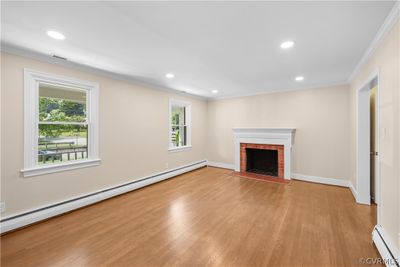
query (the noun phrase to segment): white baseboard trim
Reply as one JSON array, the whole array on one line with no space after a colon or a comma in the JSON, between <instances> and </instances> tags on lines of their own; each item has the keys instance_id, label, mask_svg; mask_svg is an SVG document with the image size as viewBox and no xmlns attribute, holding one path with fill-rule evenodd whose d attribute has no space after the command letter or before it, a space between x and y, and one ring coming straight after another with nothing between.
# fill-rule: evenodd
<instances>
[{"instance_id":1,"label":"white baseboard trim","mask_svg":"<svg viewBox=\"0 0 400 267\"><path fill-rule=\"evenodd\" d=\"M292 178L298 180L312 182L330 185L334 185L339 186L346 187L350 188L352 192L355 197L355 200L357 195L351 182L350 181L338 179L321 177L316 176L306 175L296 173L292 173ZM213 162L208 161L206 166L215 167L229 169L235 170L234 169L234 164L223 163Z\"/></svg>"},{"instance_id":2,"label":"white baseboard trim","mask_svg":"<svg viewBox=\"0 0 400 267\"><path fill-rule=\"evenodd\" d=\"M350 189L355 200L356 202L357 200L357 192L352 182L350 180L349 183L349 189Z\"/></svg>"},{"instance_id":3,"label":"white baseboard trim","mask_svg":"<svg viewBox=\"0 0 400 267\"><path fill-rule=\"evenodd\" d=\"M194 163L185 165L180 167L141 178L134 181L122 184L96 192L95 192L72 199L50 205L33 210L3 218L0 222L1 233L3 233L55 216L95 203L118 195L144 187L170 178L208 165L207 164L207 160L203 160Z\"/></svg>"},{"instance_id":4,"label":"white baseboard trim","mask_svg":"<svg viewBox=\"0 0 400 267\"><path fill-rule=\"evenodd\" d=\"M300 174L296 173L292 173L292 178L298 180L304 181L317 183L331 185L346 187L349 187L349 182L348 180L344 180L331 178L322 177L307 175Z\"/></svg>"},{"instance_id":5,"label":"white baseboard trim","mask_svg":"<svg viewBox=\"0 0 400 267\"><path fill-rule=\"evenodd\" d=\"M397 252L397 250L388 236L388 235L384 228L380 225L376 225L373 230L372 235L372 239L378 250L386 266L399 266L399 256Z\"/></svg>"},{"instance_id":6,"label":"white baseboard trim","mask_svg":"<svg viewBox=\"0 0 400 267\"><path fill-rule=\"evenodd\" d=\"M321 177L316 176L306 175L296 173L292 173L292 178L298 180L317 183L346 187L350 188L356 200L356 192L351 182L350 181L338 179ZM215 167L229 169L235 170L234 169L234 164L224 163L212 162L208 161L206 166Z\"/></svg>"},{"instance_id":7,"label":"white baseboard trim","mask_svg":"<svg viewBox=\"0 0 400 267\"><path fill-rule=\"evenodd\" d=\"M235 170L234 169L234 164L223 163L211 162L207 162L207 166L222 168Z\"/></svg>"}]
</instances>

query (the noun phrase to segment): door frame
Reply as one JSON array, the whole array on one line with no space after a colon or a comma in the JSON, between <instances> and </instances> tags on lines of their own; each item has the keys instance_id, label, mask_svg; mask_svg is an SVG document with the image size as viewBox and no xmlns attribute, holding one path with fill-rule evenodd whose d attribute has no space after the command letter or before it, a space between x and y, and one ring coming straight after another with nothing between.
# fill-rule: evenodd
<instances>
[{"instance_id":1,"label":"door frame","mask_svg":"<svg viewBox=\"0 0 400 267\"><path fill-rule=\"evenodd\" d=\"M371 82L375 79L377 79L376 106L376 141L376 150L378 153L376 168L376 186L375 191L376 202L378 206L378 224L380 221L380 195L381 197L380 188L380 167L381 163L380 156L380 140L381 142L380 133L380 74L379 69L370 74L368 78L357 91L357 97L356 134L357 137L356 142L356 166L357 186L356 184L357 192L357 203L370 205L370 150L370 98Z\"/></svg>"}]
</instances>

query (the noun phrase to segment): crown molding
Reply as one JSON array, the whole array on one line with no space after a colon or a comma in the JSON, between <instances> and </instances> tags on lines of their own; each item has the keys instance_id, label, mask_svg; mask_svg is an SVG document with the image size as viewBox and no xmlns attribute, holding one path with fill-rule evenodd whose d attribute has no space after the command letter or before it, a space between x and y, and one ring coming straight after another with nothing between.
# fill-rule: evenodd
<instances>
[{"instance_id":1,"label":"crown molding","mask_svg":"<svg viewBox=\"0 0 400 267\"><path fill-rule=\"evenodd\" d=\"M177 95L183 96L187 96L203 100L207 100L208 98L204 96L196 95L166 87L146 81L141 80L135 77L130 76L104 70L90 66L81 64L75 62L52 57L52 56L32 50L24 48L7 43L1 42L0 51L10 54L24 57L32 59L51 64L53 64L68 68L76 70L88 72L88 73L126 82L132 84L142 86L154 90L158 90Z\"/></svg>"},{"instance_id":2,"label":"crown molding","mask_svg":"<svg viewBox=\"0 0 400 267\"><path fill-rule=\"evenodd\" d=\"M209 102L228 99L232 99L246 97L265 95L272 94L282 93L295 92L307 90L318 89L332 88L333 87L347 86L350 84L346 81L341 81L339 82L338 82L314 84L307 86L287 89L267 90L254 93L250 93L236 94L228 96L224 96L211 98L208 99Z\"/></svg>"},{"instance_id":3,"label":"crown molding","mask_svg":"<svg viewBox=\"0 0 400 267\"><path fill-rule=\"evenodd\" d=\"M400 16L400 1L397 0L387 17L367 49L351 74L348 79L348 83L351 83L355 77L360 71L362 67L366 64L369 59L389 32L398 20Z\"/></svg>"},{"instance_id":4,"label":"crown molding","mask_svg":"<svg viewBox=\"0 0 400 267\"><path fill-rule=\"evenodd\" d=\"M237 94L218 97L211 97L196 95L161 86L150 82L141 80L134 77L116 73L77 63L70 61L64 61L39 52L27 49L7 43L1 43L0 51L12 54L26 57L49 63L84 71L94 74L104 76L113 79L119 80L153 89L184 96L188 96L199 99L209 101L215 101L219 100L253 96L268 94L298 91L311 89L344 86L349 85L365 64L387 34L396 23L400 16L400 0L397 0L384 22L353 71L347 80L343 81L328 83L315 84L308 86L285 89L266 90L261 92Z\"/></svg>"},{"instance_id":5,"label":"crown molding","mask_svg":"<svg viewBox=\"0 0 400 267\"><path fill-rule=\"evenodd\" d=\"M319 88L332 87L348 85L347 81L345 81L330 83L314 84L309 86L286 89L265 90L260 92L236 94L228 96L214 97L209 97L196 95L179 91L171 88L163 87L159 85L140 80L133 77L112 72L81 64L66 60L59 59L39 52L17 46L7 43L1 42L0 51L3 52L15 55L29 58L43 62L82 71L112 79L124 81L136 85L144 86L144 87L155 90L159 90L177 95L186 96L203 100L210 101L225 99L268 94L275 93L280 93L296 91Z\"/></svg>"}]
</instances>

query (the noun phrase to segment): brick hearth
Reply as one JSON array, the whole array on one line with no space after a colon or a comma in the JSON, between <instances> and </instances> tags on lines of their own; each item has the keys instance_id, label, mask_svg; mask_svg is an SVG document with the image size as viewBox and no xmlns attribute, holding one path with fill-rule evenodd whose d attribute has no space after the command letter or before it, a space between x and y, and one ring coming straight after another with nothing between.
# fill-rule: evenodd
<instances>
[{"instance_id":1,"label":"brick hearth","mask_svg":"<svg viewBox=\"0 0 400 267\"><path fill-rule=\"evenodd\" d=\"M248 172L246 172L247 157L246 152L246 148L258 149L271 150L277 150L278 154L278 174L277 178L284 178L284 146L282 145L259 144L244 143L240 143L240 172L244 174Z\"/></svg>"}]
</instances>

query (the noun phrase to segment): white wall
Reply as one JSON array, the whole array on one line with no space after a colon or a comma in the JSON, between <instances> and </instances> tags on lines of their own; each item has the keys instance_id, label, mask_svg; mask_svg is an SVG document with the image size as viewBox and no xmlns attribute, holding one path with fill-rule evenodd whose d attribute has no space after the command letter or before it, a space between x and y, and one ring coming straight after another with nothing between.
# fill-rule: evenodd
<instances>
[{"instance_id":1,"label":"white wall","mask_svg":"<svg viewBox=\"0 0 400 267\"><path fill-rule=\"evenodd\" d=\"M169 164L169 169L206 159L205 149L207 102L198 98L169 93L93 74L6 53L2 53L1 72L1 166L1 201L6 201L6 212L1 215L6 217L40 207L69 199L166 170ZM20 171L23 167L23 68L29 68L34 70L67 76L99 83L100 87L100 157L102 161L100 166L27 178L23 178ZM180 152L168 152L168 119L169 97L192 102L192 149Z\"/></svg>"},{"instance_id":2,"label":"white wall","mask_svg":"<svg viewBox=\"0 0 400 267\"><path fill-rule=\"evenodd\" d=\"M380 157L381 161L380 166L381 170L380 197L381 224L387 232L390 238L392 243L399 246L395 249L399 254L400 242L400 226L399 183L400 171L399 173L400 159L400 127L399 64L400 27L398 21L378 47L363 67L355 77L351 84L351 103L350 114L351 118L350 122L351 136L350 143L351 181L357 189L358 186L356 179L356 146L357 142L356 129L357 92L369 78L371 74L379 70L379 104L380 114L379 118L380 122Z\"/></svg>"},{"instance_id":3,"label":"white wall","mask_svg":"<svg viewBox=\"0 0 400 267\"><path fill-rule=\"evenodd\" d=\"M295 141L293 155L294 159L292 168L292 172L300 174L348 180L350 176L349 155L348 151L349 143L349 89L347 86L320 88L290 92L269 94L213 101L208 104L208 131L207 154L210 162L234 164L234 148L232 127L296 127Z\"/></svg>"}]
</instances>

